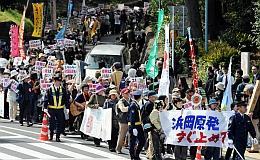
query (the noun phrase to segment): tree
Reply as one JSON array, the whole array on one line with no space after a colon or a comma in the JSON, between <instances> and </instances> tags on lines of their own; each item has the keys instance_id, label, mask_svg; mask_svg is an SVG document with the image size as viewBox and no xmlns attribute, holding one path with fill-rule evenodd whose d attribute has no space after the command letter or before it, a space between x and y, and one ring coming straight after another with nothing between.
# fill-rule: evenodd
<instances>
[{"instance_id":1,"label":"tree","mask_svg":"<svg viewBox=\"0 0 260 160\"><path fill-rule=\"evenodd\" d=\"M257 0L259 1L255 3L254 11L254 15L255 21L253 24L253 29L252 31L255 37L255 42L259 50L260 50L260 0Z\"/></svg>"},{"instance_id":2,"label":"tree","mask_svg":"<svg viewBox=\"0 0 260 160\"><path fill-rule=\"evenodd\" d=\"M185 0L185 4L188 9L188 14L190 25L192 29L193 38L202 38L203 32L202 34L202 29L201 18L199 8L199 1L195 0Z\"/></svg>"}]
</instances>

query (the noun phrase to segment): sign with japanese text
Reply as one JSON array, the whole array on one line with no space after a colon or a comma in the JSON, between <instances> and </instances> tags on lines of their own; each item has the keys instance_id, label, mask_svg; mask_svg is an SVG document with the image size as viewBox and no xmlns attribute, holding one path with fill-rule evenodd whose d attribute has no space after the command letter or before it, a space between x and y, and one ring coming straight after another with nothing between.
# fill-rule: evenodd
<instances>
[{"instance_id":1,"label":"sign with japanese text","mask_svg":"<svg viewBox=\"0 0 260 160\"><path fill-rule=\"evenodd\" d=\"M75 47L75 40L65 39L64 42L64 46L68 48L69 47Z\"/></svg>"},{"instance_id":2,"label":"sign with japanese text","mask_svg":"<svg viewBox=\"0 0 260 160\"><path fill-rule=\"evenodd\" d=\"M56 66L54 62L50 60L49 62L48 60L47 68L49 68L54 69Z\"/></svg>"},{"instance_id":3,"label":"sign with japanese text","mask_svg":"<svg viewBox=\"0 0 260 160\"><path fill-rule=\"evenodd\" d=\"M19 30L17 25L11 25L9 35L10 33L10 38L11 50L10 52L12 57L18 57L19 55L19 49L18 47L19 39L18 35L19 36L18 30Z\"/></svg>"},{"instance_id":4,"label":"sign with japanese text","mask_svg":"<svg viewBox=\"0 0 260 160\"><path fill-rule=\"evenodd\" d=\"M40 37L42 36L43 24L43 3L32 3L33 7L34 15L34 30L32 36L35 37Z\"/></svg>"},{"instance_id":5,"label":"sign with japanese text","mask_svg":"<svg viewBox=\"0 0 260 160\"><path fill-rule=\"evenodd\" d=\"M102 68L101 70L101 74L102 78L107 78L111 77L112 71L112 69L110 68Z\"/></svg>"},{"instance_id":6,"label":"sign with japanese text","mask_svg":"<svg viewBox=\"0 0 260 160\"><path fill-rule=\"evenodd\" d=\"M56 40L57 44L56 42L57 46L62 47L64 47L64 39L58 39Z\"/></svg>"},{"instance_id":7,"label":"sign with japanese text","mask_svg":"<svg viewBox=\"0 0 260 160\"><path fill-rule=\"evenodd\" d=\"M14 60L13 65L16 66L20 66L22 64L23 60L23 58L21 57L15 57Z\"/></svg>"},{"instance_id":8,"label":"sign with japanese text","mask_svg":"<svg viewBox=\"0 0 260 160\"><path fill-rule=\"evenodd\" d=\"M17 93L18 93L17 86L18 88L19 83L15 81L12 81L11 84L10 89L11 87L11 90Z\"/></svg>"},{"instance_id":9,"label":"sign with japanese text","mask_svg":"<svg viewBox=\"0 0 260 160\"><path fill-rule=\"evenodd\" d=\"M35 70L39 72L41 72L44 67L45 67L46 63L47 62L36 61L35 66Z\"/></svg>"},{"instance_id":10,"label":"sign with japanese text","mask_svg":"<svg viewBox=\"0 0 260 160\"><path fill-rule=\"evenodd\" d=\"M166 111L160 112L160 118L163 130L166 135L166 144L178 145L183 146L207 146L220 147L224 147L227 141L227 131L228 127L229 119L234 113L230 111L219 112L217 111L195 110L175 110L173 111Z\"/></svg>"},{"instance_id":11,"label":"sign with japanese text","mask_svg":"<svg viewBox=\"0 0 260 160\"><path fill-rule=\"evenodd\" d=\"M29 48L32 49L41 49L42 45L41 40L30 40L29 43Z\"/></svg>"},{"instance_id":12,"label":"sign with japanese text","mask_svg":"<svg viewBox=\"0 0 260 160\"><path fill-rule=\"evenodd\" d=\"M64 74L67 75L76 75L77 70L77 66L75 65L64 65Z\"/></svg>"},{"instance_id":13,"label":"sign with japanese text","mask_svg":"<svg viewBox=\"0 0 260 160\"><path fill-rule=\"evenodd\" d=\"M43 68L42 71L42 75L43 79L52 79L53 73L53 69L51 68Z\"/></svg>"},{"instance_id":14,"label":"sign with japanese text","mask_svg":"<svg viewBox=\"0 0 260 160\"><path fill-rule=\"evenodd\" d=\"M42 79L40 79L40 85L41 89L46 90L51 87L52 83L49 82L49 81Z\"/></svg>"},{"instance_id":15,"label":"sign with japanese text","mask_svg":"<svg viewBox=\"0 0 260 160\"><path fill-rule=\"evenodd\" d=\"M27 74L26 70L19 70L19 75L21 75L22 76Z\"/></svg>"},{"instance_id":16,"label":"sign with japanese text","mask_svg":"<svg viewBox=\"0 0 260 160\"><path fill-rule=\"evenodd\" d=\"M94 93L96 90L96 88L97 84L89 83L88 84L90 92Z\"/></svg>"},{"instance_id":17,"label":"sign with japanese text","mask_svg":"<svg viewBox=\"0 0 260 160\"><path fill-rule=\"evenodd\" d=\"M10 83L10 79L8 78L4 78L3 77L2 82L4 88L8 87L8 86Z\"/></svg>"}]
</instances>

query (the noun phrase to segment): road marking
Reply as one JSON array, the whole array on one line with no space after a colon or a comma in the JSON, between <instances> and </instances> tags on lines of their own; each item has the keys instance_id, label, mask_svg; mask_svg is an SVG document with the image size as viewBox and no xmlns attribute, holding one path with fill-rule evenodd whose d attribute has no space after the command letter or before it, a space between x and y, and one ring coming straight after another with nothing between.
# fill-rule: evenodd
<instances>
[{"instance_id":1,"label":"road marking","mask_svg":"<svg viewBox=\"0 0 260 160\"><path fill-rule=\"evenodd\" d=\"M67 143L63 145L67 145L67 146L75 148L79 150L85 151L99 155L104 156L102 157L106 157L110 159L114 159L114 160L116 159L125 160L126 158L119 156L103 151L90 147L89 147L85 145L77 144Z\"/></svg>"},{"instance_id":2,"label":"road marking","mask_svg":"<svg viewBox=\"0 0 260 160\"><path fill-rule=\"evenodd\" d=\"M4 153L0 152L0 159L6 160L10 160L8 159L13 160L18 160L22 158L15 157Z\"/></svg>"},{"instance_id":3,"label":"road marking","mask_svg":"<svg viewBox=\"0 0 260 160\"><path fill-rule=\"evenodd\" d=\"M0 136L0 139L14 139L27 138L25 136Z\"/></svg>"},{"instance_id":4,"label":"road marking","mask_svg":"<svg viewBox=\"0 0 260 160\"><path fill-rule=\"evenodd\" d=\"M1 147L11 150L25 154L29 156L38 158L43 159L57 159L56 157L41 153L42 152L38 152L33 150L18 146L11 144L0 144L0 148Z\"/></svg>"},{"instance_id":5,"label":"road marking","mask_svg":"<svg viewBox=\"0 0 260 160\"><path fill-rule=\"evenodd\" d=\"M12 132L11 132L4 130L0 129L0 131L5 133L17 136L21 136L27 139L29 139L41 142L46 143L50 143L52 142L46 141L42 141L36 138L34 138L27 136ZM15 130L19 130L20 129L15 129L10 127L2 126L0 126L0 128L6 128Z\"/></svg>"},{"instance_id":6,"label":"road marking","mask_svg":"<svg viewBox=\"0 0 260 160\"><path fill-rule=\"evenodd\" d=\"M91 159L92 157L87 156L80 154L64 149L56 147L51 145L39 143L28 143L31 145L47 150L61 154L74 158L78 158Z\"/></svg>"}]
</instances>

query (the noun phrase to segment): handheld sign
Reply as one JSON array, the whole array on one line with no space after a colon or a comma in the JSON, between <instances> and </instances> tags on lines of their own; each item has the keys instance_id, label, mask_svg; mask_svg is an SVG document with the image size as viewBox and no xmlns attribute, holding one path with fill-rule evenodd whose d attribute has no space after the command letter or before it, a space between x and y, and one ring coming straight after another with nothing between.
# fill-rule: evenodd
<instances>
[{"instance_id":1,"label":"handheld sign","mask_svg":"<svg viewBox=\"0 0 260 160\"><path fill-rule=\"evenodd\" d=\"M44 67L45 67L46 63L47 62L36 61L35 66L35 70L39 72L41 72Z\"/></svg>"},{"instance_id":2,"label":"handheld sign","mask_svg":"<svg viewBox=\"0 0 260 160\"><path fill-rule=\"evenodd\" d=\"M111 77L112 71L112 69L110 68L102 68L101 70L101 74L102 78L107 78Z\"/></svg>"},{"instance_id":3,"label":"handheld sign","mask_svg":"<svg viewBox=\"0 0 260 160\"><path fill-rule=\"evenodd\" d=\"M41 40L30 40L29 43L29 48L32 49L41 49L42 45Z\"/></svg>"},{"instance_id":4,"label":"handheld sign","mask_svg":"<svg viewBox=\"0 0 260 160\"><path fill-rule=\"evenodd\" d=\"M51 68L43 68L42 71L42 75L43 79L52 79L53 73L53 69Z\"/></svg>"},{"instance_id":5,"label":"handheld sign","mask_svg":"<svg viewBox=\"0 0 260 160\"><path fill-rule=\"evenodd\" d=\"M42 79L40 79L40 85L41 89L46 90L51 87L52 83L49 82L49 81Z\"/></svg>"},{"instance_id":6,"label":"handheld sign","mask_svg":"<svg viewBox=\"0 0 260 160\"><path fill-rule=\"evenodd\" d=\"M74 75L72 76L76 75L77 70L77 66L75 65L64 65L64 74L67 75Z\"/></svg>"}]
</instances>

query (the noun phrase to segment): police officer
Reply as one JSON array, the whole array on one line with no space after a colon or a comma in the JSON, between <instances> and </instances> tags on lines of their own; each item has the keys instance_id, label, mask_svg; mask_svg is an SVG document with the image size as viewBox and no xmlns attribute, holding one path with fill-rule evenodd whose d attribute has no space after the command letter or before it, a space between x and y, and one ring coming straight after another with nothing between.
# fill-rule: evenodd
<instances>
[{"instance_id":1,"label":"police officer","mask_svg":"<svg viewBox=\"0 0 260 160\"><path fill-rule=\"evenodd\" d=\"M144 133L141 120L140 112L140 108L138 104L141 99L141 96L142 92L140 91L134 91L133 94L134 99L131 104L128 111L128 126L130 137L130 146L129 150L130 154L132 160L140 160L140 159L139 155L144 145L145 141ZM136 144L138 143L138 145L136 148Z\"/></svg>"},{"instance_id":2,"label":"police officer","mask_svg":"<svg viewBox=\"0 0 260 160\"><path fill-rule=\"evenodd\" d=\"M60 134L63 133L65 118L64 111L64 107L68 108L66 109L67 113L69 112L69 108L68 110L69 104L69 99L66 90L61 84L62 79L60 74L56 74L53 79L54 79L53 85L48 89L46 95L45 94L44 107L44 112L49 113L50 117L50 124L49 128L50 132L50 139L48 140L52 141L53 139L54 131L56 128L56 141L59 142L60 142Z\"/></svg>"},{"instance_id":3,"label":"police officer","mask_svg":"<svg viewBox=\"0 0 260 160\"><path fill-rule=\"evenodd\" d=\"M230 117L230 120L228 128L228 138L229 138L228 142L229 148L233 148L233 147L238 151L235 151L233 155L233 159L243 159L239 156L241 155L243 158L244 160L244 155L247 145L248 133L248 131L253 138L255 138L253 140L254 144L257 144L258 142L256 138L256 133L253 126L252 122L249 116L245 114L247 110L247 106L246 102L238 102L237 104L238 112L234 115ZM239 152L239 154L236 153Z\"/></svg>"}]
</instances>

